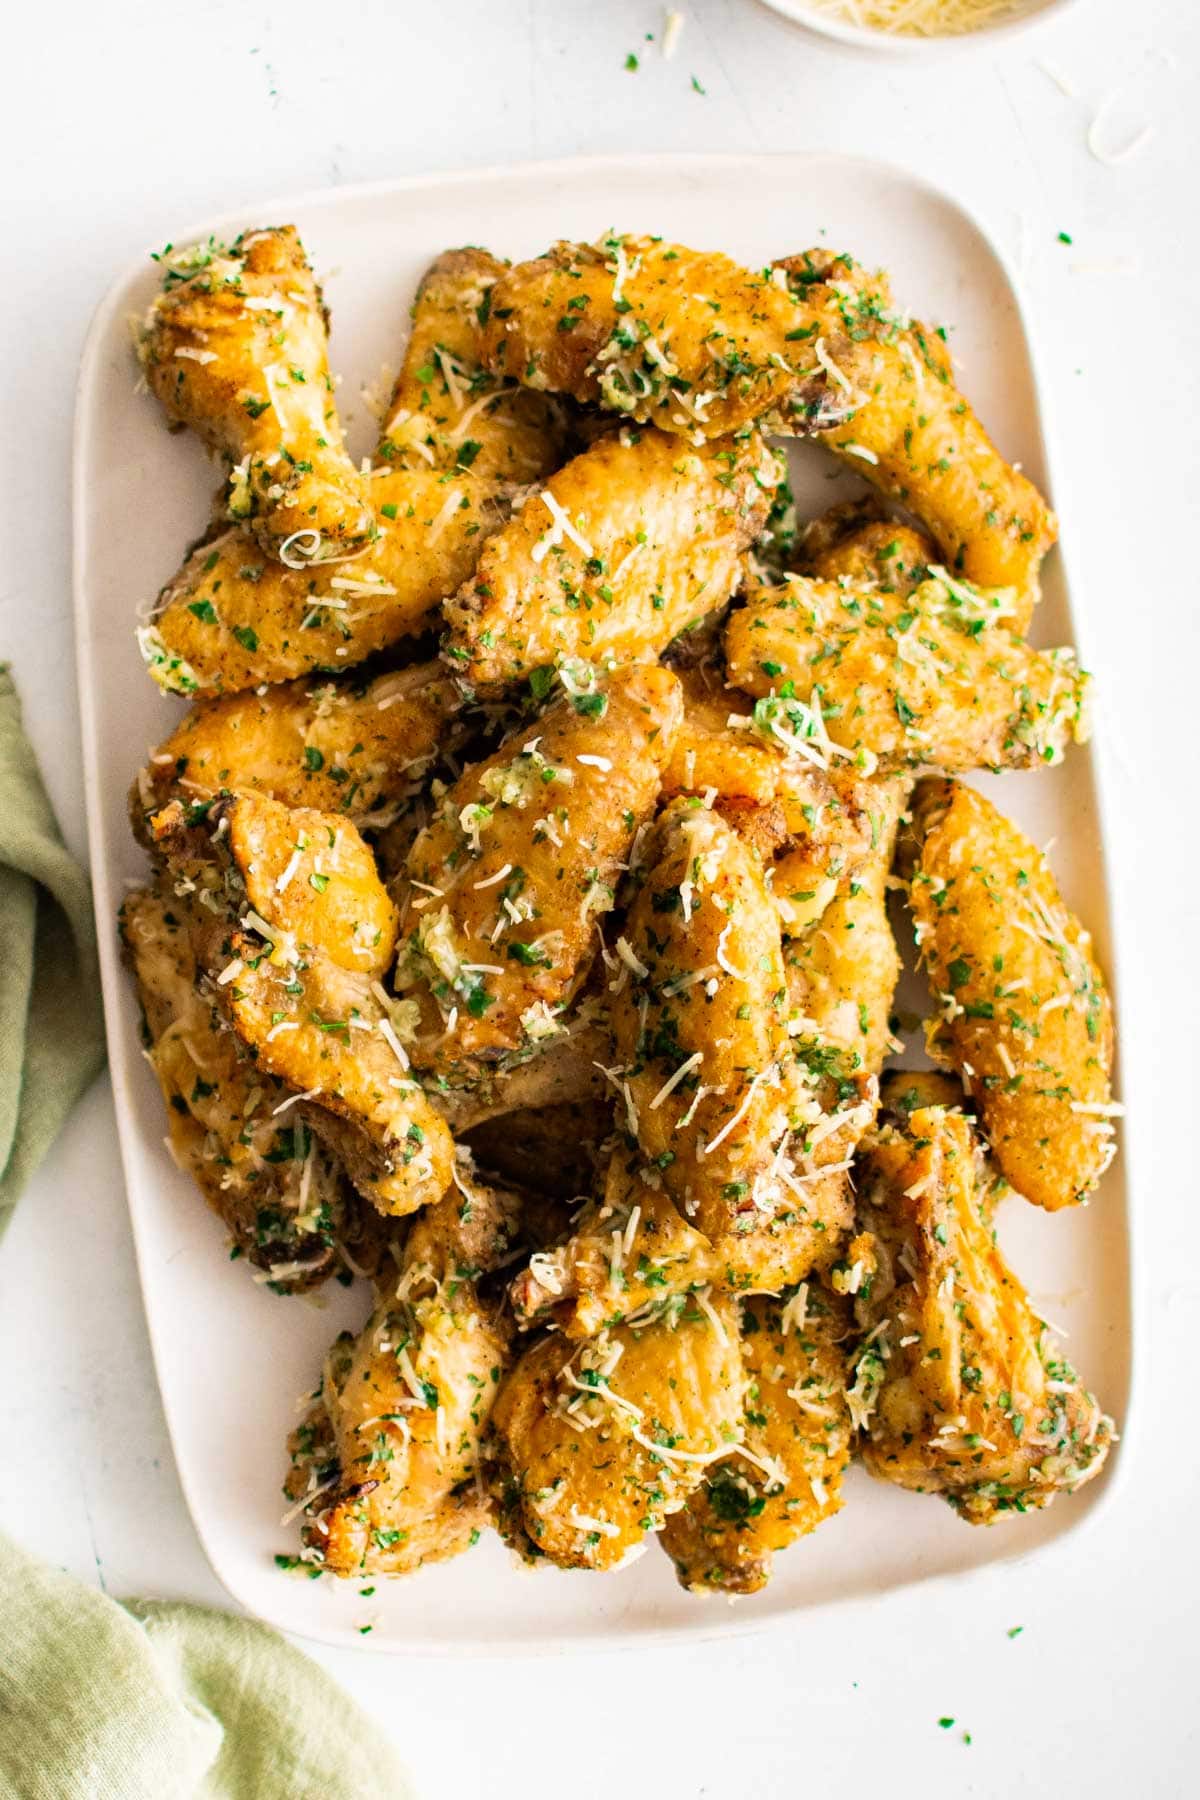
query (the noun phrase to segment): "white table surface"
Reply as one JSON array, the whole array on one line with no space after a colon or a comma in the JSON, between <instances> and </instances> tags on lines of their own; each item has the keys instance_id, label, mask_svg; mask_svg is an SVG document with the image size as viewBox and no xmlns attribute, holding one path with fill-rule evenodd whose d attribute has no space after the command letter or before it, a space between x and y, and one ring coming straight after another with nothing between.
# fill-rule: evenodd
<instances>
[{"instance_id":1,"label":"white table surface","mask_svg":"<svg viewBox=\"0 0 1200 1800\"><path fill-rule=\"evenodd\" d=\"M630 1784L661 1796L788 1796L837 1782L843 1793L1102 1796L1196 1792L1199 1445L1193 1361L1200 1330L1200 1183L1185 1132L1198 1112L1195 797L1186 773L1200 711L1195 497L1200 488L1197 334L1200 14L1180 0L1085 0L1068 18L1008 47L920 65L832 52L749 0L693 0L675 60L659 57L660 9L641 0L376 0L88 4L66 0L9 19L0 148L5 214L0 656L13 660L51 793L72 847L84 850L69 589L69 455L75 364L91 310L116 270L187 221L239 206L252 222L276 192L454 167L612 150L833 148L891 158L952 189L1021 260L1050 403L1063 517L1089 664L1096 670L1124 984L1121 1026L1140 1245L1141 1411L1123 1445L1124 1491L1095 1524L1042 1559L726 1642L612 1656L428 1662L312 1651L395 1734L427 1800L473 1795L598 1798ZM137 1592L223 1603L187 1517L171 1459L142 1319L109 1094L98 1082L25 1198L0 1254L0 1523L28 1546L118 1595ZM1129 163L1107 168L1087 153L1087 128L1100 102L1119 87L1114 133L1153 123L1154 137Z\"/></svg>"}]
</instances>

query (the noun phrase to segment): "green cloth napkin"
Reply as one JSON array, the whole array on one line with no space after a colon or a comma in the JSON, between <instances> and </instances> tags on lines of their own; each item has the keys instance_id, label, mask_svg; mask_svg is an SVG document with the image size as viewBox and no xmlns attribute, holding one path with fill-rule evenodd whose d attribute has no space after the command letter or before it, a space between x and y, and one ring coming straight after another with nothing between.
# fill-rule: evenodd
<instances>
[{"instance_id":1,"label":"green cloth napkin","mask_svg":"<svg viewBox=\"0 0 1200 1800\"><path fill-rule=\"evenodd\" d=\"M406 1800L413 1792L387 1739L321 1669L271 1630L251 1621L181 1603L130 1601L121 1606L79 1581L36 1561L0 1536L0 1800Z\"/></svg>"},{"instance_id":2,"label":"green cloth napkin","mask_svg":"<svg viewBox=\"0 0 1200 1800\"><path fill-rule=\"evenodd\" d=\"M122 1604L37 1561L0 1536L0 1800L406 1800L412 1791L387 1739L317 1666L264 1625L187 1604L132 1600ZM0 1234L24 1185L104 1059L102 1019L88 879L66 851L22 726L19 702L8 667L0 663Z\"/></svg>"},{"instance_id":3,"label":"green cloth napkin","mask_svg":"<svg viewBox=\"0 0 1200 1800\"><path fill-rule=\"evenodd\" d=\"M103 1028L88 876L67 853L22 724L20 705L8 666L0 663L0 1236L6 1227L19 1194L104 1060Z\"/></svg>"}]
</instances>

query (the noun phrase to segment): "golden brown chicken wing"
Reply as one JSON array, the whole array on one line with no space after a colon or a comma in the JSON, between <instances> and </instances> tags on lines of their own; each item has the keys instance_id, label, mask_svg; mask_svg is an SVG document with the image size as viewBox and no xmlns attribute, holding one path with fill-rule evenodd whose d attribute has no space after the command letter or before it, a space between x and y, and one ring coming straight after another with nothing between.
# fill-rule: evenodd
<instances>
[{"instance_id":1,"label":"golden brown chicken wing","mask_svg":"<svg viewBox=\"0 0 1200 1800\"><path fill-rule=\"evenodd\" d=\"M626 1562L669 1514L684 1504L708 1465L728 1455L739 1441L744 1380L734 1304L703 1292L677 1302L669 1316L638 1330L624 1324L578 1344L552 1334L526 1351L504 1383L493 1414L502 1471L501 1502L527 1554L547 1559L561 1567L610 1570Z\"/></svg>"},{"instance_id":2,"label":"golden brown chicken wing","mask_svg":"<svg viewBox=\"0 0 1200 1800\"><path fill-rule=\"evenodd\" d=\"M605 1327L627 1322L639 1327L677 1308L678 1299L721 1279L721 1260L708 1239L685 1221L660 1181L652 1184L640 1167L641 1155L618 1146L608 1162L600 1198L586 1204L563 1243L538 1251L511 1284L510 1295L516 1316L522 1327L548 1322L571 1338L589 1338Z\"/></svg>"},{"instance_id":3,"label":"golden brown chicken wing","mask_svg":"<svg viewBox=\"0 0 1200 1800\"><path fill-rule=\"evenodd\" d=\"M775 1290L835 1256L852 1212L843 1176L835 1170L872 1111L852 1078L853 1100L847 1104L823 1087L825 1072L796 1057L778 921L757 855L717 813L685 799L666 808L645 850L647 874L617 946L629 975L612 1002L617 1081L624 1096L628 1125L686 1218L715 1246L725 1284Z\"/></svg>"},{"instance_id":4,"label":"golden brown chicken wing","mask_svg":"<svg viewBox=\"0 0 1200 1800\"><path fill-rule=\"evenodd\" d=\"M461 706L459 691L440 663L415 664L368 680L348 677L286 683L258 692L232 694L194 706L151 756L131 796L131 811L139 836L143 814L159 810L174 796L193 806L239 788L260 792L290 807L312 807L341 815L358 824L374 824L416 793L440 749L456 747L455 720Z\"/></svg>"},{"instance_id":5,"label":"golden brown chicken wing","mask_svg":"<svg viewBox=\"0 0 1200 1800\"><path fill-rule=\"evenodd\" d=\"M776 1298L760 1296L744 1302L740 1350L747 1380L742 1449L708 1470L686 1507L667 1518L662 1534L662 1545L675 1562L681 1585L697 1591L757 1592L768 1583L773 1554L814 1529L841 1509L841 1477L850 1457L851 1423L845 1392L848 1320L846 1302L815 1285L803 1284L795 1293Z\"/></svg>"},{"instance_id":6,"label":"golden brown chicken wing","mask_svg":"<svg viewBox=\"0 0 1200 1800\"><path fill-rule=\"evenodd\" d=\"M869 584L907 595L928 578L930 565L939 562L937 547L925 533L887 516L873 497L841 504L808 523L798 534L792 564L797 573L819 580L843 580L856 587Z\"/></svg>"},{"instance_id":7,"label":"golden brown chicken wing","mask_svg":"<svg viewBox=\"0 0 1200 1800\"><path fill-rule=\"evenodd\" d=\"M469 768L446 794L434 819L418 838L407 861L411 894L397 981L421 1006L421 1026L410 1048L418 1066L449 1064L529 1048L561 1031L559 1016L583 977L597 947L596 921L613 906L615 885L637 829L653 805L680 711L678 681L668 670L652 667L618 671L605 682L568 694L504 742L494 754Z\"/></svg>"},{"instance_id":8,"label":"golden brown chicken wing","mask_svg":"<svg viewBox=\"0 0 1200 1800\"><path fill-rule=\"evenodd\" d=\"M918 853L909 891L919 952L940 1010L925 1033L930 1054L958 1070L977 1104L997 1161L1010 1182L1026 1198L1052 1211L1087 1198L1116 1154L1111 1077L1114 1041L1111 1003L1087 932L1064 903L1045 857L985 798L960 784L929 780L916 790L913 829Z\"/></svg>"},{"instance_id":9,"label":"golden brown chicken wing","mask_svg":"<svg viewBox=\"0 0 1200 1800\"><path fill-rule=\"evenodd\" d=\"M932 765L954 772L978 768L1022 768L1059 762L1069 741L1086 742L1088 677L1078 669L1073 650L1034 651L1007 627L1004 598L974 589L943 573L906 595L792 576L783 587L765 591L732 614L725 634L730 681L759 699L753 716L812 742L826 758L849 757L868 772Z\"/></svg>"},{"instance_id":10,"label":"golden brown chicken wing","mask_svg":"<svg viewBox=\"0 0 1200 1800\"><path fill-rule=\"evenodd\" d=\"M789 994L810 1032L818 1041L846 1052L849 1069L879 1075L885 1057L895 1046L889 1020L901 963L887 914L886 897L899 818L910 791L910 782L902 777L872 784L877 791L877 833L874 847L841 882L818 922L801 935L793 935L785 947ZM776 866L775 886L778 891L783 862Z\"/></svg>"},{"instance_id":11,"label":"golden brown chicken wing","mask_svg":"<svg viewBox=\"0 0 1200 1800\"><path fill-rule=\"evenodd\" d=\"M623 432L604 435L547 481L484 548L476 572L444 607L450 629L445 652L455 667L481 685L513 681L566 657L607 664L656 659L672 638L727 601L741 577L741 554L761 531L779 475L778 460L757 434L688 447L662 431Z\"/></svg>"},{"instance_id":12,"label":"golden brown chicken wing","mask_svg":"<svg viewBox=\"0 0 1200 1800\"><path fill-rule=\"evenodd\" d=\"M885 274L870 274L848 258L817 249L778 264L831 347L846 390L849 417L836 421L823 440L856 473L916 515L936 539L946 564L957 574L987 587L1012 589L1018 609L1015 628L1023 634L1037 596L1039 565L1057 537L1057 522L1043 497L1025 475L1004 460L955 382L944 330L932 330L896 310Z\"/></svg>"},{"instance_id":13,"label":"golden brown chicken wing","mask_svg":"<svg viewBox=\"0 0 1200 1800\"><path fill-rule=\"evenodd\" d=\"M170 1147L177 1164L190 1174L231 1235L234 1255L244 1255L259 1273L256 1278L282 1294L308 1290L343 1268L375 1267L385 1240L335 1161L295 1112L288 1090L253 1063L206 989L193 947L194 924L188 904L160 885L131 893L122 907L120 925L123 948L136 976L150 1061L166 1099Z\"/></svg>"},{"instance_id":14,"label":"golden brown chicken wing","mask_svg":"<svg viewBox=\"0 0 1200 1800\"><path fill-rule=\"evenodd\" d=\"M885 1086L886 1121L866 1139L859 1165L859 1225L874 1238L869 1269L855 1302L862 1337L848 1394L866 1465L876 1477L919 1491L942 1493L967 1522L984 1523L1046 1505L1100 1472L1112 1439L1112 1425L1062 1356L997 1247L993 1223L993 1207L1004 1187L965 1115L956 1108L927 1104L920 1083L906 1105L906 1076L899 1072Z\"/></svg>"},{"instance_id":15,"label":"golden brown chicken wing","mask_svg":"<svg viewBox=\"0 0 1200 1800\"><path fill-rule=\"evenodd\" d=\"M137 349L146 378L172 421L188 425L233 466L227 502L229 516L244 519L267 555L300 564L322 553L347 554L361 549L374 536L375 522L362 479L345 451L327 359L327 315L321 294L294 226L245 232L230 245L205 242L162 254L163 284L141 327Z\"/></svg>"},{"instance_id":16,"label":"golden brown chicken wing","mask_svg":"<svg viewBox=\"0 0 1200 1800\"><path fill-rule=\"evenodd\" d=\"M485 333L485 358L493 369L544 392L560 393L694 439L723 436L761 419L769 430L805 431L822 427L847 413L847 395L808 305L792 292L785 272L748 271L720 253L698 252L654 238L610 235L593 245L559 242L545 256L507 270L494 285Z\"/></svg>"},{"instance_id":17,"label":"golden brown chicken wing","mask_svg":"<svg viewBox=\"0 0 1200 1800\"><path fill-rule=\"evenodd\" d=\"M515 1197L480 1183L465 1164L457 1173L457 1187L416 1221L404 1245L399 1276L381 1284L375 1308L359 1336L341 1333L326 1360L318 1402L289 1442L293 1462L284 1493L304 1511L305 1560L339 1576L401 1575L460 1553L477 1541L490 1512L479 1469L479 1448L508 1358L510 1331L496 1306L481 1297L476 1278L503 1260L517 1235L518 1204Z\"/></svg>"},{"instance_id":18,"label":"golden brown chicken wing","mask_svg":"<svg viewBox=\"0 0 1200 1800\"><path fill-rule=\"evenodd\" d=\"M423 276L412 307L412 327L401 368L382 427L378 457L394 467L469 470L478 478L522 485L543 479L561 463L565 433L562 407L559 402L492 375L481 363L482 338L495 282L507 266L481 249L463 248L441 254Z\"/></svg>"},{"instance_id":19,"label":"golden brown chicken wing","mask_svg":"<svg viewBox=\"0 0 1200 1800\"><path fill-rule=\"evenodd\" d=\"M213 995L259 1067L297 1092L300 1115L339 1158L357 1189L383 1213L403 1215L440 1198L450 1181L454 1141L412 1074L402 1040L409 1023L378 980L387 960L380 956L396 918L355 827L334 815L292 811L258 795L240 794L190 819L177 800L148 822L158 853L210 922L198 955Z\"/></svg>"},{"instance_id":20,"label":"golden brown chicken wing","mask_svg":"<svg viewBox=\"0 0 1200 1800\"><path fill-rule=\"evenodd\" d=\"M350 667L385 647L432 627L439 604L473 573L484 541L507 517L507 497L495 486L454 474L382 469L369 476L368 492L377 519L378 533L361 558L294 568L266 559L245 531L232 530L200 545L161 592L151 622L138 632L139 647L152 677L163 690L202 698Z\"/></svg>"}]
</instances>

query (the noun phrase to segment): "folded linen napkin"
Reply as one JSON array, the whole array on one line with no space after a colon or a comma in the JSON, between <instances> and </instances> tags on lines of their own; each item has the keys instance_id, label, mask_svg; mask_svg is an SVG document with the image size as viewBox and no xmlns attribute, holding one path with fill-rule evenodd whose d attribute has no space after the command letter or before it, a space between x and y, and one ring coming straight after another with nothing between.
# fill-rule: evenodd
<instances>
[{"instance_id":1,"label":"folded linen napkin","mask_svg":"<svg viewBox=\"0 0 1200 1800\"><path fill-rule=\"evenodd\" d=\"M407 1800L412 1791L386 1737L318 1667L263 1624L187 1604L132 1600L121 1605L63 1572L42 1564L0 1536L0 1800ZM22 726L19 703L8 667L0 663L0 1234L22 1189L103 1060L102 1020L88 879L66 850Z\"/></svg>"},{"instance_id":2,"label":"folded linen napkin","mask_svg":"<svg viewBox=\"0 0 1200 1800\"><path fill-rule=\"evenodd\" d=\"M323 1671L273 1631L250 1620L186 1604L135 1600L121 1605L65 1573L51 1569L0 1536L0 1592L4 1604L0 1636L0 1800L409 1800L412 1791L387 1739Z\"/></svg>"},{"instance_id":3,"label":"folded linen napkin","mask_svg":"<svg viewBox=\"0 0 1200 1800\"><path fill-rule=\"evenodd\" d=\"M0 664L0 1235L4 1231L20 1192L104 1060L103 1029L89 887L86 875L66 851L22 724L19 700L7 665Z\"/></svg>"}]
</instances>

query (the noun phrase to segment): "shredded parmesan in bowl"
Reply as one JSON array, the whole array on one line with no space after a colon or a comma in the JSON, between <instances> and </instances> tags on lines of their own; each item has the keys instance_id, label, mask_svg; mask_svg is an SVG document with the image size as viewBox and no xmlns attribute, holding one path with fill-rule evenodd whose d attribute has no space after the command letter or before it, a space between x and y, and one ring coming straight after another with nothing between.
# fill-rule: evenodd
<instances>
[{"instance_id":1,"label":"shredded parmesan in bowl","mask_svg":"<svg viewBox=\"0 0 1200 1800\"><path fill-rule=\"evenodd\" d=\"M853 43L877 36L911 40L953 38L1024 22L1060 9L1068 0L784 0L776 8L817 30Z\"/></svg>"}]
</instances>

